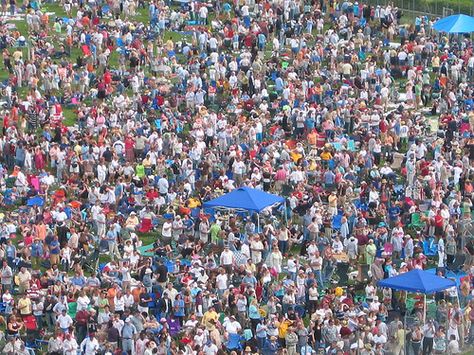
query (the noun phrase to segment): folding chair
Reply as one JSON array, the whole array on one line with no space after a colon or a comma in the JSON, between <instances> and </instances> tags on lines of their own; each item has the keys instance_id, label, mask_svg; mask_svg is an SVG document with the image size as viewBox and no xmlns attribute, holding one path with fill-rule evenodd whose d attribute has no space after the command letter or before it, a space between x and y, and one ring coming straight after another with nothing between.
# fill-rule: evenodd
<instances>
[{"instance_id":1,"label":"folding chair","mask_svg":"<svg viewBox=\"0 0 474 355\"><path fill-rule=\"evenodd\" d=\"M425 222L421 220L421 214L419 213L413 213L411 216L411 221L408 227L416 230L417 231L421 231L425 226Z\"/></svg>"},{"instance_id":2,"label":"folding chair","mask_svg":"<svg viewBox=\"0 0 474 355\"><path fill-rule=\"evenodd\" d=\"M140 228L137 230L142 233L146 233L150 231L153 227L152 220L149 218L144 218L141 223Z\"/></svg>"},{"instance_id":3,"label":"folding chair","mask_svg":"<svg viewBox=\"0 0 474 355\"><path fill-rule=\"evenodd\" d=\"M340 230L340 229L342 225L342 219L343 215L339 214L338 214L333 217L331 227L336 230Z\"/></svg>"},{"instance_id":4,"label":"folding chair","mask_svg":"<svg viewBox=\"0 0 474 355\"><path fill-rule=\"evenodd\" d=\"M243 348L242 344L243 338L238 334L229 334L229 336L228 340L225 344L226 349L230 351L235 350L242 350Z\"/></svg>"}]
</instances>

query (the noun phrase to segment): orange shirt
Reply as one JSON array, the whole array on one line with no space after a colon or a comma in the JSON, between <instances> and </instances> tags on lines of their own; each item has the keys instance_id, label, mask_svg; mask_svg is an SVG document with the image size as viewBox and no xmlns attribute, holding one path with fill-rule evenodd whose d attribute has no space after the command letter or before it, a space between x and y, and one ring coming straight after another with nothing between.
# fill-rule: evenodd
<instances>
[{"instance_id":1,"label":"orange shirt","mask_svg":"<svg viewBox=\"0 0 474 355\"><path fill-rule=\"evenodd\" d=\"M131 292L133 296L134 300L134 302L138 303L139 301L139 297L141 292L141 288L139 287L135 287L137 288L134 288Z\"/></svg>"},{"instance_id":2,"label":"orange shirt","mask_svg":"<svg viewBox=\"0 0 474 355\"><path fill-rule=\"evenodd\" d=\"M111 309L114 309L114 299L116 295L116 289L113 287L112 287L108 289L107 294L107 298L109 302Z\"/></svg>"},{"instance_id":3,"label":"orange shirt","mask_svg":"<svg viewBox=\"0 0 474 355\"><path fill-rule=\"evenodd\" d=\"M448 79L446 76L442 76L441 78L440 76L439 82L440 80L440 84L442 87L446 87Z\"/></svg>"},{"instance_id":4,"label":"orange shirt","mask_svg":"<svg viewBox=\"0 0 474 355\"><path fill-rule=\"evenodd\" d=\"M307 137L308 137L308 143L311 145L316 145L317 143L318 135L314 130L313 132L309 133Z\"/></svg>"},{"instance_id":5,"label":"orange shirt","mask_svg":"<svg viewBox=\"0 0 474 355\"><path fill-rule=\"evenodd\" d=\"M41 225L36 225L35 227L36 235L40 240L44 240L46 236L47 231L45 223Z\"/></svg>"}]
</instances>

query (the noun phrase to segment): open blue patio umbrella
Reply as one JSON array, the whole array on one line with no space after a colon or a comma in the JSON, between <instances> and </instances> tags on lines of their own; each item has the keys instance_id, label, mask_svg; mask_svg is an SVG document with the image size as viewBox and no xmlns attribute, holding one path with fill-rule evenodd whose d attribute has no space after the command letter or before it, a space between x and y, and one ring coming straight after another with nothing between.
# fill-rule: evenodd
<instances>
[{"instance_id":1,"label":"open blue patio umbrella","mask_svg":"<svg viewBox=\"0 0 474 355\"><path fill-rule=\"evenodd\" d=\"M474 32L474 17L462 14L458 14L456 15L452 15L439 20L434 23L433 27L436 31L450 33L469 33Z\"/></svg>"},{"instance_id":2,"label":"open blue patio umbrella","mask_svg":"<svg viewBox=\"0 0 474 355\"><path fill-rule=\"evenodd\" d=\"M40 207L44 205L44 199L38 196L34 196L34 197L29 198L27 202L27 206L31 207L36 206L40 206Z\"/></svg>"}]
</instances>

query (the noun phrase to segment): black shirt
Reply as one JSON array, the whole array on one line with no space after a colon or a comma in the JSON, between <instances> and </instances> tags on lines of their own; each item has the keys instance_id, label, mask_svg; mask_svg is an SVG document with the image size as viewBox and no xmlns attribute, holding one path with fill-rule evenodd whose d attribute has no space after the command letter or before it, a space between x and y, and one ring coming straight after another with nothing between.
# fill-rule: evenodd
<instances>
[{"instance_id":1,"label":"black shirt","mask_svg":"<svg viewBox=\"0 0 474 355\"><path fill-rule=\"evenodd\" d=\"M111 328L110 326L107 332L107 338L108 342L117 343L120 337L120 333L119 333L118 329L112 326Z\"/></svg>"},{"instance_id":2,"label":"black shirt","mask_svg":"<svg viewBox=\"0 0 474 355\"><path fill-rule=\"evenodd\" d=\"M146 292L144 292L140 294L139 299L139 305L142 307L148 307L148 301L150 298L150 294Z\"/></svg>"},{"instance_id":3,"label":"black shirt","mask_svg":"<svg viewBox=\"0 0 474 355\"><path fill-rule=\"evenodd\" d=\"M162 283L167 281L167 278L168 270L166 266L162 264L161 264L157 266L156 274L157 272L158 277L157 279L159 283Z\"/></svg>"}]
</instances>

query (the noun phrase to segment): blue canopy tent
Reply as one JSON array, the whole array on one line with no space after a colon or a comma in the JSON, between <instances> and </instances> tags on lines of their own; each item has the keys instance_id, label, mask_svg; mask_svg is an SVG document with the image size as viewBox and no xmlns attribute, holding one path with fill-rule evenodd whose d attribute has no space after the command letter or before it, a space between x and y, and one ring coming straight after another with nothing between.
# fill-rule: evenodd
<instances>
[{"instance_id":1,"label":"blue canopy tent","mask_svg":"<svg viewBox=\"0 0 474 355\"><path fill-rule=\"evenodd\" d=\"M257 214L270 207L285 203L285 198L265 192L261 190L244 187L240 187L226 194L204 203L203 208L210 208L214 209L256 212Z\"/></svg>"},{"instance_id":2,"label":"blue canopy tent","mask_svg":"<svg viewBox=\"0 0 474 355\"><path fill-rule=\"evenodd\" d=\"M389 278L377 282L379 287L389 288L397 290L412 292L426 294L432 294L456 286L455 281L435 275L424 270L414 269L414 270Z\"/></svg>"},{"instance_id":3,"label":"blue canopy tent","mask_svg":"<svg viewBox=\"0 0 474 355\"><path fill-rule=\"evenodd\" d=\"M448 289L452 287L456 287L456 282L450 279L438 276L423 270L415 269L408 272L389 278L382 280L377 283L378 287L388 288L401 291L405 291L415 293L420 293L424 295L424 317L423 321L425 321L426 315L426 295L431 294Z\"/></svg>"},{"instance_id":4,"label":"blue canopy tent","mask_svg":"<svg viewBox=\"0 0 474 355\"><path fill-rule=\"evenodd\" d=\"M454 34L461 33L469 33L474 32L474 17L462 14L458 14L456 15L452 15L439 20L434 23L433 27L436 31L450 33Z\"/></svg>"}]
</instances>

